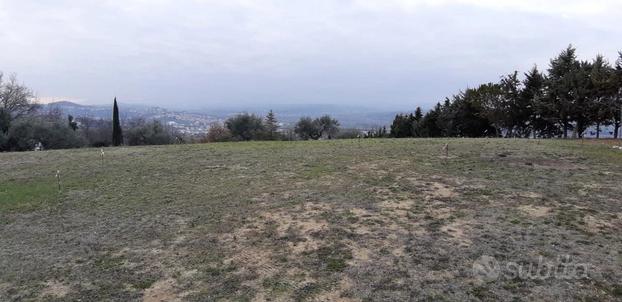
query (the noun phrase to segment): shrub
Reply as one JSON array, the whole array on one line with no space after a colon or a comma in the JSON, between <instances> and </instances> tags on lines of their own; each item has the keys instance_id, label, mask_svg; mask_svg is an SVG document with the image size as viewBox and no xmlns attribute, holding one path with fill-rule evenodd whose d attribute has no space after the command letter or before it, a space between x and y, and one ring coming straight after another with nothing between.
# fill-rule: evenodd
<instances>
[{"instance_id":1,"label":"shrub","mask_svg":"<svg viewBox=\"0 0 622 302\"><path fill-rule=\"evenodd\" d=\"M207 134L205 137L205 142L222 142L231 140L232 135L228 128L227 128L222 124L218 122L213 122L215 123L210 124Z\"/></svg>"},{"instance_id":2,"label":"shrub","mask_svg":"<svg viewBox=\"0 0 622 302\"><path fill-rule=\"evenodd\" d=\"M342 129L336 134L335 138L340 139L352 139L362 137L363 135L361 131L357 129Z\"/></svg>"},{"instance_id":3,"label":"shrub","mask_svg":"<svg viewBox=\"0 0 622 302\"><path fill-rule=\"evenodd\" d=\"M263 119L253 114L242 113L230 118L224 123L231 133L233 139L236 140L244 140L244 141L260 139L265 136L265 128L262 120Z\"/></svg>"},{"instance_id":4,"label":"shrub","mask_svg":"<svg viewBox=\"0 0 622 302\"><path fill-rule=\"evenodd\" d=\"M176 136L171 128L164 125L159 121L155 120L146 123L143 119L137 119L129 122L129 127L124 135L124 139L128 145L155 145L174 144Z\"/></svg>"},{"instance_id":5,"label":"shrub","mask_svg":"<svg viewBox=\"0 0 622 302\"><path fill-rule=\"evenodd\" d=\"M296 123L294 131L302 140L306 140L313 139L315 140L321 138L321 129L319 123L315 120L309 117L303 117Z\"/></svg>"},{"instance_id":6,"label":"shrub","mask_svg":"<svg viewBox=\"0 0 622 302\"><path fill-rule=\"evenodd\" d=\"M5 151L7 148L6 144L8 143L8 138L6 134L0 131L0 151Z\"/></svg>"},{"instance_id":7,"label":"shrub","mask_svg":"<svg viewBox=\"0 0 622 302\"><path fill-rule=\"evenodd\" d=\"M80 134L86 141L89 146L96 147L104 147L112 145L112 122L109 120L105 120L89 118L78 118L77 120L79 125L78 130Z\"/></svg>"},{"instance_id":8,"label":"shrub","mask_svg":"<svg viewBox=\"0 0 622 302\"><path fill-rule=\"evenodd\" d=\"M11 126L8 133L8 149L12 151L22 151L33 150L37 143L40 141L45 149L53 149L76 148L81 147L85 143L83 139L67 125L64 120L52 119L42 116L34 116L16 120Z\"/></svg>"}]
</instances>

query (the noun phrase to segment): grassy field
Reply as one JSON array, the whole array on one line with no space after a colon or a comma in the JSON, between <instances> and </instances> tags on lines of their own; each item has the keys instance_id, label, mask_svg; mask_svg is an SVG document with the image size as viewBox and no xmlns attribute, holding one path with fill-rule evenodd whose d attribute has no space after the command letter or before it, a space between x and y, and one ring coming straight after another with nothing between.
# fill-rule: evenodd
<instances>
[{"instance_id":1,"label":"grassy field","mask_svg":"<svg viewBox=\"0 0 622 302\"><path fill-rule=\"evenodd\" d=\"M263 142L119 148L106 148L105 163L101 162L99 149L90 149L0 154L0 301L128 301L265 301L416 301L531 301L538 300L618 301L622 300L622 152L607 145L555 140L443 139L376 139L305 142ZM485 267L484 272L503 271L507 262L522 268L550 263L555 266L571 264L585 269L573 278L479 275L491 257L501 268ZM449 157L440 156L443 144L449 143ZM58 193L56 171L60 170L62 191Z\"/></svg>"}]
</instances>

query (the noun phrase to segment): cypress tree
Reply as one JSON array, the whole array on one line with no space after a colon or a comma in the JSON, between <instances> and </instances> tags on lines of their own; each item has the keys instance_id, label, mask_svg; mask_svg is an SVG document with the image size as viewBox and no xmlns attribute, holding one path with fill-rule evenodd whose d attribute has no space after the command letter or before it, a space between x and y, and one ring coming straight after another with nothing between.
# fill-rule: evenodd
<instances>
[{"instance_id":1,"label":"cypress tree","mask_svg":"<svg viewBox=\"0 0 622 302\"><path fill-rule=\"evenodd\" d=\"M614 128L614 138L622 138L622 135L619 134L619 130L622 122L622 50L619 54L619 58L616 60L614 76L613 74L614 90L615 94L613 98L613 105L612 103L614 114L613 118Z\"/></svg>"},{"instance_id":2,"label":"cypress tree","mask_svg":"<svg viewBox=\"0 0 622 302\"><path fill-rule=\"evenodd\" d=\"M114 146L118 146L122 144L123 140L122 131L119 118L119 112L116 97L114 98L113 113L113 125L112 142Z\"/></svg>"}]
</instances>

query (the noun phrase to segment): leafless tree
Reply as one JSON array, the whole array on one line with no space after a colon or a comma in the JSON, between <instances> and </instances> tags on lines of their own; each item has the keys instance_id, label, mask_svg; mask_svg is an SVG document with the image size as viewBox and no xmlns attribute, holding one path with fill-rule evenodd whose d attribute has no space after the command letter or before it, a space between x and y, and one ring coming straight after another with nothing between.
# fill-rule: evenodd
<instances>
[{"instance_id":1,"label":"leafless tree","mask_svg":"<svg viewBox=\"0 0 622 302\"><path fill-rule=\"evenodd\" d=\"M209 128L205 137L204 142L218 142L227 141L231 139L231 133L223 124L218 122L215 122L210 124Z\"/></svg>"},{"instance_id":2,"label":"leafless tree","mask_svg":"<svg viewBox=\"0 0 622 302\"><path fill-rule=\"evenodd\" d=\"M29 88L21 84L19 84L15 75L10 75L8 81L3 81L3 75L0 71L0 110L10 115L11 119L14 119L33 112L38 108L38 105L32 101L34 94Z\"/></svg>"}]
</instances>

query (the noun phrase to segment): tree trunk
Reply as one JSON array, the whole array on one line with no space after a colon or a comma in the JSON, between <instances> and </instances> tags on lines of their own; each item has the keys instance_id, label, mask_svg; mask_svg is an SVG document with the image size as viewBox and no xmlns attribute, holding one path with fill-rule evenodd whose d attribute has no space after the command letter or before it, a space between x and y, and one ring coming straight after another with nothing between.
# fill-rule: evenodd
<instances>
[{"instance_id":1,"label":"tree trunk","mask_svg":"<svg viewBox=\"0 0 622 302\"><path fill-rule=\"evenodd\" d=\"M575 136L578 138L583 138L583 134L585 129L584 127L584 123L582 121L578 121L576 127L575 132Z\"/></svg>"},{"instance_id":2,"label":"tree trunk","mask_svg":"<svg viewBox=\"0 0 622 302\"><path fill-rule=\"evenodd\" d=\"M615 122L614 131L614 139L617 139L619 136L618 131L619 133L620 123L621 122L617 121Z\"/></svg>"},{"instance_id":3,"label":"tree trunk","mask_svg":"<svg viewBox=\"0 0 622 302\"><path fill-rule=\"evenodd\" d=\"M569 126L567 121L563 121L563 138L566 139L568 138L568 130Z\"/></svg>"},{"instance_id":4,"label":"tree trunk","mask_svg":"<svg viewBox=\"0 0 622 302\"><path fill-rule=\"evenodd\" d=\"M596 138L599 139L600 137L600 122L597 122L596 129Z\"/></svg>"}]
</instances>

